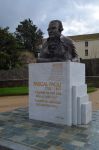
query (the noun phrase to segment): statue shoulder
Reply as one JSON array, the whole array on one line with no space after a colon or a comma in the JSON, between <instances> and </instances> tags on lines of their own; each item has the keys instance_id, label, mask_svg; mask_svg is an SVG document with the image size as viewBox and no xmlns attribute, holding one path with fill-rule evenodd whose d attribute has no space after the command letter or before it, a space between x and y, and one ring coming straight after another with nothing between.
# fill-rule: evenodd
<instances>
[{"instance_id":1,"label":"statue shoulder","mask_svg":"<svg viewBox=\"0 0 99 150\"><path fill-rule=\"evenodd\" d=\"M61 38L60 36L62 42L67 44L71 44L72 45L73 44L74 46L74 44L73 40L68 37L66 37L62 35L61 34Z\"/></svg>"},{"instance_id":2,"label":"statue shoulder","mask_svg":"<svg viewBox=\"0 0 99 150\"><path fill-rule=\"evenodd\" d=\"M61 36L61 40L64 46L67 47L67 45L72 56L72 58L78 57L78 56L75 45L73 41L73 40L68 37Z\"/></svg>"}]
</instances>

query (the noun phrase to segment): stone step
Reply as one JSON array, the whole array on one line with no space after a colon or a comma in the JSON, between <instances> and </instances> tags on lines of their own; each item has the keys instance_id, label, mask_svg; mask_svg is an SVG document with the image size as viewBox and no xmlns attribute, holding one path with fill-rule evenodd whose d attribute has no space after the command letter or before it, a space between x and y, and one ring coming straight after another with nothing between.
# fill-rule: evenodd
<instances>
[{"instance_id":1,"label":"stone step","mask_svg":"<svg viewBox=\"0 0 99 150\"><path fill-rule=\"evenodd\" d=\"M79 124L80 126L81 122L81 105L86 102L88 102L89 98L89 96L87 95L81 97L77 97L77 124Z\"/></svg>"}]
</instances>

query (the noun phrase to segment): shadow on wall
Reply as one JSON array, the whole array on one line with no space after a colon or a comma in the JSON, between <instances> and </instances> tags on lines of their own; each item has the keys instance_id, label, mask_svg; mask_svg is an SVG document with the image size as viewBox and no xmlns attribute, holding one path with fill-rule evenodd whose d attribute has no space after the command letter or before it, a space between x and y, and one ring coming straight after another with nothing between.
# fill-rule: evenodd
<instances>
[{"instance_id":1,"label":"shadow on wall","mask_svg":"<svg viewBox=\"0 0 99 150\"><path fill-rule=\"evenodd\" d=\"M86 76L99 76L99 59L83 59L82 58L81 63L85 63L86 69Z\"/></svg>"}]
</instances>

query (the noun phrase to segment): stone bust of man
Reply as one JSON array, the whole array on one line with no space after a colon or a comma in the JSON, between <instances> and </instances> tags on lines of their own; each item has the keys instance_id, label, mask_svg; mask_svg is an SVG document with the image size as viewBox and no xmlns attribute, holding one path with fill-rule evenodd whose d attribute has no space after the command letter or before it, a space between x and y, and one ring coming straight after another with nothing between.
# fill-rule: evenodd
<instances>
[{"instance_id":1,"label":"stone bust of man","mask_svg":"<svg viewBox=\"0 0 99 150\"><path fill-rule=\"evenodd\" d=\"M72 40L68 38L63 36L61 33L63 31L63 27L61 21L57 20L53 20L49 23L48 30L48 34L49 36L43 45L41 51L40 50L40 55L37 62L55 62L72 61L77 61L75 62L79 61L78 58L77 51L76 53L75 47Z\"/></svg>"}]
</instances>

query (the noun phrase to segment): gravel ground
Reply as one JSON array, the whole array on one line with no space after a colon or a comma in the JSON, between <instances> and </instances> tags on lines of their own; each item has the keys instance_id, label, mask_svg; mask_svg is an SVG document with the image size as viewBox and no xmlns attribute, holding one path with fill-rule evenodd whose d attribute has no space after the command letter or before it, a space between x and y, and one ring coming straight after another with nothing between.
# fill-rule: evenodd
<instances>
[{"instance_id":1,"label":"gravel ground","mask_svg":"<svg viewBox=\"0 0 99 150\"><path fill-rule=\"evenodd\" d=\"M8 111L21 107L27 107L28 105L28 96L3 96L1 97L0 98L0 112L4 112Z\"/></svg>"},{"instance_id":2,"label":"gravel ground","mask_svg":"<svg viewBox=\"0 0 99 150\"><path fill-rule=\"evenodd\" d=\"M89 98L92 102L92 108L94 111L99 110L99 89L96 89L98 90L89 94Z\"/></svg>"},{"instance_id":3,"label":"gravel ground","mask_svg":"<svg viewBox=\"0 0 99 150\"><path fill-rule=\"evenodd\" d=\"M0 112L4 112L8 111L21 107L27 107L28 105L28 96L1 96L0 99ZM89 94L89 98L92 102L92 108L95 112L95 110L99 110L99 89L96 89L98 90L94 92Z\"/></svg>"}]
</instances>

